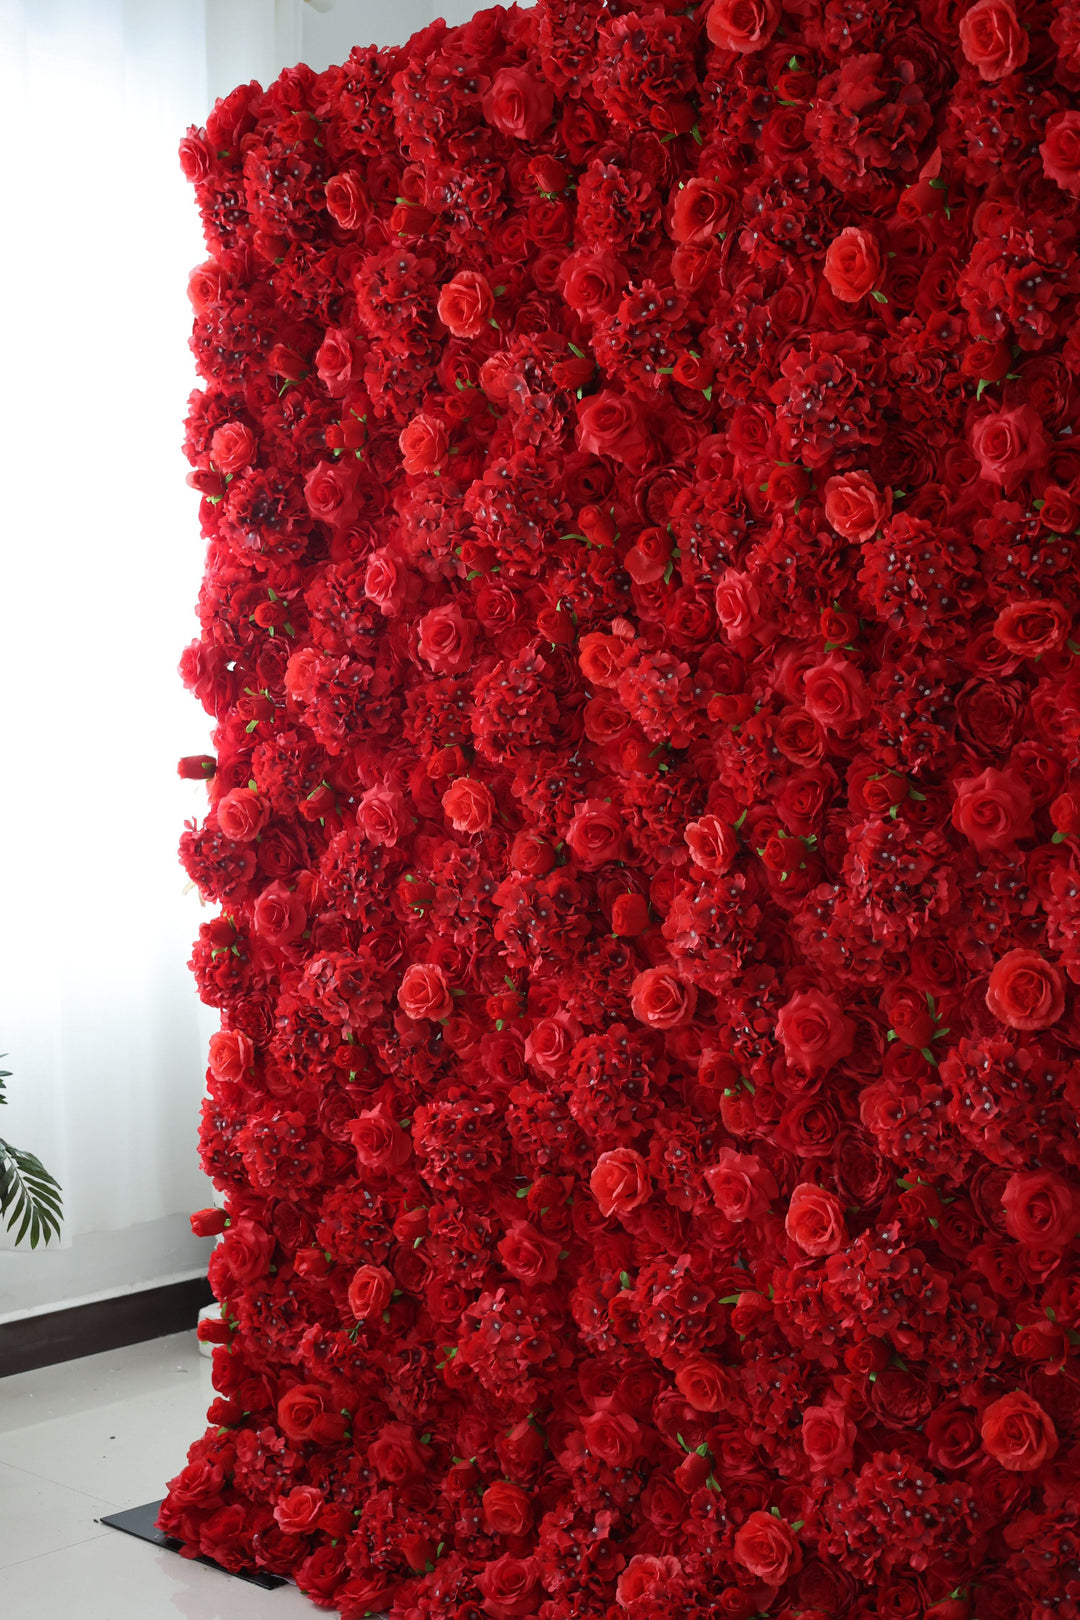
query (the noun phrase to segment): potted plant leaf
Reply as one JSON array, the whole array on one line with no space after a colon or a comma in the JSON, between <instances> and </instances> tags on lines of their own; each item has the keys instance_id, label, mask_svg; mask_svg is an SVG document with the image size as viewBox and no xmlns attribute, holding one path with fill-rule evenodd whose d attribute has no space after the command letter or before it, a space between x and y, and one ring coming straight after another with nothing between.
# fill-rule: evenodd
<instances>
[{"instance_id":1,"label":"potted plant leaf","mask_svg":"<svg viewBox=\"0 0 1080 1620\"><path fill-rule=\"evenodd\" d=\"M46 1244L59 1233L62 1213L60 1186L34 1155L0 1138L0 1223L5 1220L8 1233L18 1227L14 1240L16 1246L29 1236L30 1245L34 1250L43 1239ZM12 1071L0 1071L0 1105L6 1104L5 1085Z\"/></svg>"}]
</instances>

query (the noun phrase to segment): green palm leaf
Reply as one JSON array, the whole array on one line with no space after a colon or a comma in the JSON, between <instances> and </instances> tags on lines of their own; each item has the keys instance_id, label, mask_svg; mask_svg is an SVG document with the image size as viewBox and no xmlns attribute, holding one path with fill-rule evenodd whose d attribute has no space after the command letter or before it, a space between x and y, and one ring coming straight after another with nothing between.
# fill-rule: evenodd
<instances>
[{"instance_id":1,"label":"green palm leaf","mask_svg":"<svg viewBox=\"0 0 1080 1620\"><path fill-rule=\"evenodd\" d=\"M15 1243L19 1244L29 1235L31 1248L35 1249L43 1238L46 1244L59 1233L62 1215L61 1190L58 1184L35 1156L0 1139L0 1220L6 1218L6 1228L10 1231L18 1227Z\"/></svg>"}]
</instances>

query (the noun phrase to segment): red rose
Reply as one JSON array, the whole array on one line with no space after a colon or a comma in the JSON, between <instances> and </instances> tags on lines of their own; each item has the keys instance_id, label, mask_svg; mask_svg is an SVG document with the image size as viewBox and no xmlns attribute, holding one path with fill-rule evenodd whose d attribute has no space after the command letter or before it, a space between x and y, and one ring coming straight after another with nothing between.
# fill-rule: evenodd
<instances>
[{"instance_id":1,"label":"red rose","mask_svg":"<svg viewBox=\"0 0 1080 1620\"><path fill-rule=\"evenodd\" d=\"M254 791L246 788L235 788L221 797L217 803L216 810L218 825L224 837L234 842L249 842L254 840L267 824L270 814L270 805Z\"/></svg>"},{"instance_id":2,"label":"red rose","mask_svg":"<svg viewBox=\"0 0 1080 1620\"><path fill-rule=\"evenodd\" d=\"M1065 638L1071 618L1063 604L1054 599L1030 599L1009 604L1000 611L994 626L994 635L1001 644L1017 656L1036 658L1059 647Z\"/></svg>"},{"instance_id":3,"label":"red rose","mask_svg":"<svg viewBox=\"0 0 1080 1620\"><path fill-rule=\"evenodd\" d=\"M735 641L745 640L753 635L755 626L760 620L761 596L750 574L727 568L721 575L716 587L714 600L718 619L729 637Z\"/></svg>"},{"instance_id":4,"label":"red rose","mask_svg":"<svg viewBox=\"0 0 1080 1620\"><path fill-rule=\"evenodd\" d=\"M696 986L683 982L670 967L657 967L644 970L635 978L631 987L631 1007L634 1017L656 1029L670 1029L688 1022L693 1016L696 1004Z\"/></svg>"},{"instance_id":5,"label":"red rose","mask_svg":"<svg viewBox=\"0 0 1080 1620\"><path fill-rule=\"evenodd\" d=\"M1011 1174L1002 1195L1006 1226L1011 1236L1026 1247L1042 1250L1062 1250L1071 1242L1080 1224L1080 1206L1072 1188L1059 1174L1045 1169Z\"/></svg>"},{"instance_id":6,"label":"red rose","mask_svg":"<svg viewBox=\"0 0 1080 1620\"><path fill-rule=\"evenodd\" d=\"M389 1305L395 1286L394 1279L390 1272L383 1267L363 1265L355 1273L348 1287L348 1304L353 1315L359 1321L379 1316Z\"/></svg>"},{"instance_id":7,"label":"red rose","mask_svg":"<svg viewBox=\"0 0 1080 1620\"><path fill-rule=\"evenodd\" d=\"M348 333L337 329L329 329L316 355L316 368L320 379L332 398L343 398L353 378L354 353L352 340Z\"/></svg>"},{"instance_id":8,"label":"red rose","mask_svg":"<svg viewBox=\"0 0 1080 1620\"><path fill-rule=\"evenodd\" d=\"M1009 491L1019 484L1028 472L1045 466L1049 453L1049 444L1040 418L1030 405L1025 404L1011 410L992 412L976 421L971 431L971 447L979 463L980 474L984 479Z\"/></svg>"},{"instance_id":9,"label":"red rose","mask_svg":"<svg viewBox=\"0 0 1080 1620\"><path fill-rule=\"evenodd\" d=\"M803 700L807 713L824 728L839 731L848 729L870 714L871 703L865 682L859 670L852 664L834 652L828 655L823 663L807 671L804 680Z\"/></svg>"},{"instance_id":10,"label":"red rose","mask_svg":"<svg viewBox=\"0 0 1080 1620\"><path fill-rule=\"evenodd\" d=\"M518 1485L506 1480L496 1480L484 1491L482 1503L482 1515L485 1527L492 1534L514 1537L521 1537L527 1534L533 1523L532 1505L526 1492Z\"/></svg>"},{"instance_id":11,"label":"red rose","mask_svg":"<svg viewBox=\"0 0 1080 1620\"><path fill-rule=\"evenodd\" d=\"M709 873L722 874L730 869L737 853L737 836L733 829L714 815L703 815L698 820L688 823L684 830L684 839L690 850L691 859L696 866Z\"/></svg>"},{"instance_id":12,"label":"red rose","mask_svg":"<svg viewBox=\"0 0 1080 1620\"><path fill-rule=\"evenodd\" d=\"M625 839L625 830L621 814L609 801L589 799L578 804L566 832L566 842L582 866L591 870L620 857Z\"/></svg>"},{"instance_id":13,"label":"red rose","mask_svg":"<svg viewBox=\"0 0 1080 1620\"><path fill-rule=\"evenodd\" d=\"M347 1125L348 1135L355 1147L358 1161L365 1168L392 1173L403 1168L411 1156L413 1143L407 1132L385 1110L381 1104L372 1109L363 1111Z\"/></svg>"},{"instance_id":14,"label":"red rose","mask_svg":"<svg viewBox=\"0 0 1080 1620\"><path fill-rule=\"evenodd\" d=\"M1017 839L1032 835L1031 817L1032 805L1031 798L1021 778L1011 771L998 771L989 766L980 776L954 783L955 798L952 813L953 825L980 850L1007 850L1014 847Z\"/></svg>"},{"instance_id":15,"label":"red rose","mask_svg":"<svg viewBox=\"0 0 1080 1620\"><path fill-rule=\"evenodd\" d=\"M843 302L856 303L873 291L880 281L883 267L881 253L876 239L870 232L851 226L841 231L828 246L824 262L824 276L833 294Z\"/></svg>"},{"instance_id":16,"label":"red rose","mask_svg":"<svg viewBox=\"0 0 1080 1620\"><path fill-rule=\"evenodd\" d=\"M278 1425L287 1440L294 1444L301 1444L313 1438L326 1411L324 1392L319 1386L300 1384L295 1386L279 1399L277 1410Z\"/></svg>"},{"instance_id":17,"label":"red rose","mask_svg":"<svg viewBox=\"0 0 1080 1620\"><path fill-rule=\"evenodd\" d=\"M335 528L345 529L353 522L357 513L356 480L354 471L344 463L332 462L319 462L307 476L303 487L308 508L313 517Z\"/></svg>"},{"instance_id":18,"label":"red rose","mask_svg":"<svg viewBox=\"0 0 1080 1620\"><path fill-rule=\"evenodd\" d=\"M847 1237L842 1206L835 1194L812 1183L801 1183L792 1192L785 1221L785 1229L789 1237L803 1252L816 1257L835 1253L845 1245Z\"/></svg>"},{"instance_id":19,"label":"red rose","mask_svg":"<svg viewBox=\"0 0 1080 1620\"><path fill-rule=\"evenodd\" d=\"M801 1550L795 1533L786 1521L769 1513L759 1510L752 1512L736 1532L734 1540L734 1560L753 1576L769 1586L778 1588L801 1567Z\"/></svg>"},{"instance_id":20,"label":"red rose","mask_svg":"<svg viewBox=\"0 0 1080 1620\"><path fill-rule=\"evenodd\" d=\"M883 496L867 473L862 470L829 477L824 486L824 507L827 521L843 538L861 542L869 540L886 520L891 509L891 490Z\"/></svg>"},{"instance_id":21,"label":"red rose","mask_svg":"<svg viewBox=\"0 0 1080 1620\"><path fill-rule=\"evenodd\" d=\"M1022 1391L1014 1391L987 1406L982 1417L981 1431L984 1449L1004 1468L1016 1472L1031 1472L1054 1456L1058 1448L1058 1438L1053 1423L1038 1403Z\"/></svg>"},{"instance_id":22,"label":"red rose","mask_svg":"<svg viewBox=\"0 0 1080 1620\"><path fill-rule=\"evenodd\" d=\"M491 125L510 138L533 143L551 122L554 105L553 91L545 79L523 68L503 68L496 74L483 98L482 104L484 116Z\"/></svg>"},{"instance_id":23,"label":"red rose","mask_svg":"<svg viewBox=\"0 0 1080 1620\"><path fill-rule=\"evenodd\" d=\"M398 993L398 1002L407 1016L415 1020L428 1019L439 1021L448 1017L452 1011L453 1001L442 968L435 964L415 963L406 968Z\"/></svg>"},{"instance_id":24,"label":"red rose","mask_svg":"<svg viewBox=\"0 0 1080 1620\"><path fill-rule=\"evenodd\" d=\"M731 1375L725 1368L703 1356L695 1356L682 1363L676 1371L675 1380L676 1387L695 1410L705 1412L715 1412L723 1410L732 1398L733 1386Z\"/></svg>"},{"instance_id":25,"label":"red rose","mask_svg":"<svg viewBox=\"0 0 1080 1620\"><path fill-rule=\"evenodd\" d=\"M614 1468L628 1468L640 1453L642 1438L640 1428L634 1419L627 1414L602 1409L583 1418L582 1425L586 1445L591 1454Z\"/></svg>"},{"instance_id":26,"label":"red rose","mask_svg":"<svg viewBox=\"0 0 1080 1620\"><path fill-rule=\"evenodd\" d=\"M1074 195L1080 195L1080 111L1070 109L1054 114L1047 122L1044 141L1039 147L1045 175L1059 186Z\"/></svg>"},{"instance_id":27,"label":"red rose","mask_svg":"<svg viewBox=\"0 0 1080 1620\"><path fill-rule=\"evenodd\" d=\"M959 30L961 46L966 60L978 70L982 80L993 81L1013 72L1027 61L1029 49L1028 35L1020 26L1012 6L1004 0L977 0L960 20Z\"/></svg>"},{"instance_id":28,"label":"red rose","mask_svg":"<svg viewBox=\"0 0 1080 1620\"><path fill-rule=\"evenodd\" d=\"M254 1045L247 1036L237 1031L217 1031L209 1037L209 1069L217 1080L238 1083L252 1067L255 1055Z\"/></svg>"},{"instance_id":29,"label":"red rose","mask_svg":"<svg viewBox=\"0 0 1080 1620\"><path fill-rule=\"evenodd\" d=\"M787 1061L794 1067L810 1074L823 1073L851 1051L854 1039L854 1026L844 1013L842 1007L833 997L814 989L795 993L779 1011L776 1034L783 1045Z\"/></svg>"},{"instance_id":30,"label":"red rose","mask_svg":"<svg viewBox=\"0 0 1080 1620\"><path fill-rule=\"evenodd\" d=\"M255 932L270 945L279 947L299 939L307 927L307 913L299 894L290 890L282 880L276 880L261 892L253 908L253 925Z\"/></svg>"},{"instance_id":31,"label":"red rose","mask_svg":"<svg viewBox=\"0 0 1080 1620\"><path fill-rule=\"evenodd\" d=\"M447 463L449 451L449 438L446 426L442 419L421 412L412 419L401 432L398 440L405 472L411 475L419 475L441 470Z\"/></svg>"},{"instance_id":32,"label":"red rose","mask_svg":"<svg viewBox=\"0 0 1080 1620\"><path fill-rule=\"evenodd\" d=\"M234 421L224 424L215 430L211 440L211 460L215 468L223 474L229 476L236 475L250 465L256 453L256 439L250 428L241 422Z\"/></svg>"},{"instance_id":33,"label":"red rose","mask_svg":"<svg viewBox=\"0 0 1080 1620\"><path fill-rule=\"evenodd\" d=\"M483 275L475 271L466 269L458 272L440 291L437 308L440 320L456 338L473 339L481 335L492 319L494 307L494 299L491 288Z\"/></svg>"},{"instance_id":34,"label":"red rose","mask_svg":"<svg viewBox=\"0 0 1080 1620\"><path fill-rule=\"evenodd\" d=\"M390 1422L383 1425L367 1449L367 1459L381 1478L391 1485L399 1485L421 1476L426 1470L430 1461L430 1453L425 1445L420 1444L412 1427L404 1422Z\"/></svg>"},{"instance_id":35,"label":"red rose","mask_svg":"<svg viewBox=\"0 0 1080 1620\"><path fill-rule=\"evenodd\" d=\"M684 244L702 244L727 233L736 217L739 205L735 192L717 182L704 177L692 177L676 194L673 211L672 236L675 241Z\"/></svg>"},{"instance_id":36,"label":"red rose","mask_svg":"<svg viewBox=\"0 0 1080 1620\"><path fill-rule=\"evenodd\" d=\"M457 604L449 603L429 611L420 619L418 629L418 650L420 655L437 674L458 674L468 667L471 659L474 636L474 627L465 621Z\"/></svg>"},{"instance_id":37,"label":"red rose","mask_svg":"<svg viewBox=\"0 0 1080 1620\"><path fill-rule=\"evenodd\" d=\"M803 1448L814 1472L836 1475L851 1467L857 1430L848 1410L839 1398L829 1395L822 1406L803 1408L801 1437Z\"/></svg>"},{"instance_id":38,"label":"red rose","mask_svg":"<svg viewBox=\"0 0 1080 1620\"><path fill-rule=\"evenodd\" d=\"M494 797L485 783L468 778L460 778L451 784L441 799L442 807L451 824L457 831L472 834L484 832L492 823L495 811Z\"/></svg>"},{"instance_id":39,"label":"red rose","mask_svg":"<svg viewBox=\"0 0 1080 1620\"><path fill-rule=\"evenodd\" d=\"M666 529L655 527L640 531L633 546L624 557L624 566L627 572L636 583L644 585L663 579L671 563L672 540Z\"/></svg>"},{"instance_id":40,"label":"red rose","mask_svg":"<svg viewBox=\"0 0 1080 1620\"><path fill-rule=\"evenodd\" d=\"M650 1196L651 1186L647 1165L641 1155L631 1148L623 1147L601 1154L590 1176L590 1188L601 1212L605 1217L622 1216L644 1204Z\"/></svg>"},{"instance_id":41,"label":"red rose","mask_svg":"<svg viewBox=\"0 0 1080 1620\"><path fill-rule=\"evenodd\" d=\"M357 231L364 225L371 212L371 200L359 177L354 171L345 170L331 177L325 184L326 209L339 227L347 231Z\"/></svg>"},{"instance_id":42,"label":"red rose","mask_svg":"<svg viewBox=\"0 0 1080 1620\"><path fill-rule=\"evenodd\" d=\"M476 1576L476 1583L482 1595L484 1611L496 1620L511 1620L535 1613L544 1596L537 1560L533 1557L517 1558L508 1553L497 1560L486 1564Z\"/></svg>"},{"instance_id":43,"label":"red rose","mask_svg":"<svg viewBox=\"0 0 1080 1620\"><path fill-rule=\"evenodd\" d=\"M1011 1028L1023 1030L1046 1029L1058 1021L1064 1010L1064 979L1058 968L1034 951L1020 948L1008 952L996 962L991 972L986 997L986 1005L994 1017Z\"/></svg>"},{"instance_id":44,"label":"red rose","mask_svg":"<svg viewBox=\"0 0 1080 1620\"><path fill-rule=\"evenodd\" d=\"M511 1222L505 1235L498 1244L498 1251L504 1265L510 1274L531 1285L554 1283L557 1277L560 1248L559 1243L544 1237L525 1221Z\"/></svg>"},{"instance_id":45,"label":"red rose","mask_svg":"<svg viewBox=\"0 0 1080 1620\"><path fill-rule=\"evenodd\" d=\"M295 1535L305 1535L316 1529L325 1505L325 1500L321 1491L313 1486L299 1486L292 1489L287 1496L279 1498L274 1508L274 1518L285 1533Z\"/></svg>"},{"instance_id":46,"label":"red rose","mask_svg":"<svg viewBox=\"0 0 1080 1620\"><path fill-rule=\"evenodd\" d=\"M740 53L748 53L763 48L771 38L779 22L779 10L776 0L713 0L706 21L706 32L711 42L722 49Z\"/></svg>"},{"instance_id":47,"label":"red rose","mask_svg":"<svg viewBox=\"0 0 1080 1620\"><path fill-rule=\"evenodd\" d=\"M974 1414L956 1401L949 1401L938 1406L926 1423L925 1432L930 1460L935 1466L954 1471L968 1468L977 1458L981 1441Z\"/></svg>"},{"instance_id":48,"label":"red rose","mask_svg":"<svg viewBox=\"0 0 1080 1620\"><path fill-rule=\"evenodd\" d=\"M729 1221L755 1220L766 1213L772 1201L778 1194L777 1184L772 1174L755 1155L739 1153L729 1148L721 1148L718 1154L717 1163L703 1173L717 1206Z\"/></svg>"},{"instance_id":49,"label":"red rose","mask_svg":"<svg viewBox=\"0 0 1080 1620\"><path fill-rule=\"evenodd\" d=\"M356 806L356 828L372 843L387 847L394 847L403 835L407 821L407 810L402 794L393 784L383 783L372 787L363 794Z\"/></svg>"},{"instance_id":50,"label":"red rose","mask_svg":"<svg viewBox=\"0 0 1080 1620\"><path fill-rule=\"evenodd\" d=\"M594 455L605 456L637 467L643 460L648 447L638 402L632 396L603 390L580 401L577 408L578 420L577 441L580 449Z\"/></svg>"}]
</instances>

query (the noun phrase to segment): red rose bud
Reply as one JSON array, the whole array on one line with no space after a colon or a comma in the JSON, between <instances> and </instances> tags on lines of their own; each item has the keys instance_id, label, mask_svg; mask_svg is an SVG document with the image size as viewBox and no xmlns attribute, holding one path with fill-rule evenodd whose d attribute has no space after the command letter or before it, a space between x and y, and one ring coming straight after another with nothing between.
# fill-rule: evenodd
<instances>
[{"instance_id":1,"label":"red rose bud","mask_svg":"<svg viewBox=\"0 0 1080 1620\"><path fill-rule=\"evenodd\" d=\"M593 359L587 355L577 356L571 354L555 362L552 367L552 377L557 386L575 391L587 385L591 380L596 368Z\"/></svg>"},{"instance_id":2,"label":"red rose bud","mask_svg":"<svg viewBox=\"0 0 1080 1620\"><path fill-rule=\"evenodd\" d=\"M617 895L612 910L612 931L621 937L633 937L645 932L649 925L649 910L648 903L642 895L635 893Z\"/></svg>"},{"instance_id":3,"label":"red rose bud","mask_svg":"<svg viewBox=\"0 0 1080 1620\"><path fill-rule=\"evenodd\" d=\"M223 478L218 472L210 470L194 470L186 475L186 483L205 497L220 499L226 492L228 487Z\"/></svg>"},{"instance_id":4,"label":"red rose bud","mask_svg":"<svg viewBox=\"0 0 1080 1620\"><path fill-rule=\"evenodd\" d=\"M558 194L564 191L567 184L568 176L564 165L551 156L540 154L530 160L527 171L541 193L548 194Z\"/></svg>"},{"instance_id":5,"label":"red rose bud","mask_svg":"<svg viewBox=\"0 0 1080 1620\"><path fill-rule=\"evenodd\" d=\"M217 768L217 762L211 755L185 756L178 762L177 773L180 778L186 780L205 780L214 776Z\"/></svg>"},{"instance_id":6,"label":"red rose bud","mask_svg":"<svg viewBox=\"0 0 1080 1620\"><path fill-rule=\"evenodd\" d=\"M617 532L615 522L610 510L605 510L595 505L586 505L578 514L578 528L593 545L607 547L614 545Z\"/></svg>"},{"instance_id":7,"label":"red rose bud","mask_svg":"<svg viewBox=\"0 0 1080 1620\"><path fill-rule=\"evenodd\" d=\"M921 217L937 212L944 207L947 199L947 190L944 184L936 184L934 180L928 177L923 177L902 192L897 205L897 211L903 221L909 224L917 222Z\"/></svg>"},{"instance_id":8,"label":"red rose bud","mask_svg":"<svg viewBox=\"0 0 1080 1620\"><path fill-rule=\"evenodd\" d=\"M428 1211L425 1207L400 1211L394 1222L393 1229L394 1235L398 1242L411 1246L415 1244L417 1239L424 1236L428 1229Z\"/></svg>"},{"instance_id":9,"label":"red rose bud","mask_svg":"<svg viewBox=\"0 0 1080 1620\"><path fill-rule=\"evenodd\" d=\"M272 374L284 378L288 381L296 383L302 380L309 374L310 368L307 361L293 349L279 342L271 349L268 359L269 368Z\"/></svg>"},{"instance_id":10,"label":"red rose bud","mask_svg":"<svg viewBox=\"0 0 1080 1620\"><path fill-rule=\"evenodd\" d=\"M675 1481L684 1492L690 1494L704 1484L710 1474L712 1465L708 1457L700 1455L696 1450L686 1455L674 1474Z\"/></svg>"},{"instance_id":11,"label":"red rose bud","mask_svg":"<svg viewBox=\"0 0 1080 1620\"><path fill-rule=\"evenodd\" d=\"M332 1267L332 1262L322 1248L305 1248L296 1251L294 1264L298 1275L308 1279L319 1279L327 1276Z\"/></svg>"},{"instance_id":12,"label":"red rose bud","mask_svg":"<svg viewBox=\"0 0 1080 1620\"><path fill-rule=\"evenodd\" d=\"M197 1338L200 1342L223 1345L228 1343L231 1337L231 1331L227 1323L219 1317L207 1317L199 1321L197 1328Z\"/></svg>"},{"instance_id":13,"label":"red rose bud","mask_svg":"<svg viewBox=\"0 0 1080 1620\"><path fill-rule=\"evenodd\" d=\"M189 1216L192 1233L197 1237L217 1236L224 1231L228 1222L228 1216L224 1210L212 1206L193 1213Z\"/></svg>"},{"instance_id":14,"label":"red rose bud","mask_svg":"<svg viewBox=\"0 0 1080 1620\"><path fill-rule=\"evenodd\" d=\"M714 369L711 361L699 355L685 352L677 358L672 374L675 381L688 388L703 390L711 384L714 376Z\"/></svg>"}]
</instances>

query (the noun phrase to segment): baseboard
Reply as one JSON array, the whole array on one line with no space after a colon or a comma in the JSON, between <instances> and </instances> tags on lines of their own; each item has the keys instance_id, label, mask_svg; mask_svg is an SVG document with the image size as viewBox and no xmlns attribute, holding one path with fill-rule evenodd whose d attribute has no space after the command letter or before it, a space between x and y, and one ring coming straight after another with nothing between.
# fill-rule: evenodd
<instances>
[{"instance_id":1,"label":"baseboard","mask_svg":"<svg viewBox=\"0 0 1080 1620\"><path fill-rule=\"evenodd\" d=\"M83 1305L37 1315L0 1325L0 1378L9 1375L125 1346L195 1327L200 1309L213 1300L209 1282L202 1277L142 1290Z\"/></svg>"}]
</instances>

